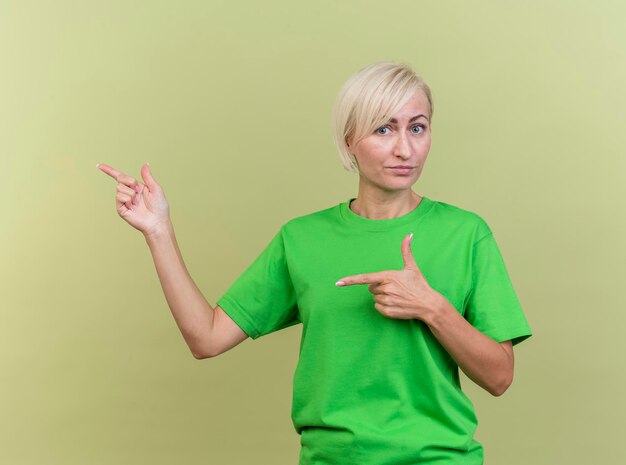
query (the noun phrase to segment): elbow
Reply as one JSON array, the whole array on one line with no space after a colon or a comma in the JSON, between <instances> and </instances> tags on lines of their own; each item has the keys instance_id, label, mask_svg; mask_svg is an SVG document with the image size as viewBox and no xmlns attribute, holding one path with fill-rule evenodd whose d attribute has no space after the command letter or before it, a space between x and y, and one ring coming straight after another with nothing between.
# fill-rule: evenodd
<instances>
[{"instance_id":1,"label":"elbow","mask_svg":"<svg viewBox=\"0 0 626 465\"><path fill-rule=\"evenodd\" d=\"M498 383L490 387L488 390L494 397L500 397L505 393L512 383L513 379L513 373L509 372L506 376L501 378Z\"/></svg>"},{"instance_id":2,"label":"elbow","mask_svg":"<svg viewBox=\"0 0 626 465\"><path fill-rule=\"evenodd\" d=\"M195 359L200 360L202 360L208 358L212 358L212 356L207 354L203 354L193 353L192 351L192 355L193 355Z\"/></svg>"},{"instance_id":3,"label":"elbow","mask_svg":"<svg viewBox=\"0 0 626 465\"><path fill-rule=\"evenodd\" d=\"M192 354L195 359L200 360L206 359L209 358L213 358L215 355L213 353L206 351L199 350L195 350L191 349Z\"/></svg>"},{"instance_id":4,"label":"elbow","mask_svg":"<svg viewBox=\"0 0 626 465\"><path fill-rule=\"evenodd\" d=\"M508 385L500 385L500 386L493 388L489 391L494 397L498 397L502 396L507 389L508 389Z\"/></svg>"}]
</instances>

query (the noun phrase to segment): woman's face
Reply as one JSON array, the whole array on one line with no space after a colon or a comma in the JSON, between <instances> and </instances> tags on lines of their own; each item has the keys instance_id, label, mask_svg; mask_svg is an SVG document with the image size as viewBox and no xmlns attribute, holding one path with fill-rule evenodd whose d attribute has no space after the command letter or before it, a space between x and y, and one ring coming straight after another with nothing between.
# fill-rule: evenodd
<instances>
[{"instance_id":1,"label":"woman's face","mask_svg":"<svg viewBox=\"0 0 626 465\"><path fill-rule=\"evenodd\" d=\"M430 120L428 109L428 100L421 90L413 96L390 120L388 124L377 129L370 135L349 148L356 158L358 163L361 182L386 191L393 191L409 189L416 182L420 175L431 145ZM399 166L405 166L409 169L393 169Z\"/></svg>"}]
</instances>

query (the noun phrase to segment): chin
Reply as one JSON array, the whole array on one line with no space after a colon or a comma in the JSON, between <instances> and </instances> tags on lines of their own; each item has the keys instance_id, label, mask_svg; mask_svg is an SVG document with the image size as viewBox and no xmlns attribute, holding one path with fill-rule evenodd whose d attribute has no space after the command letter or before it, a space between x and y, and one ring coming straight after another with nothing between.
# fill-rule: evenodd
<instances>
[{"instance_id":1,"label":"chin","mask_svg":"<svg viewBox=\"0 0 626 465\"><path fill-rule=\"evenodd\" d=\"M397 186L400 185L412 185L418 180L419 176L419 175L414 174L410 176L395 176L391 182L387 179L386 182L388 184Z\"/></svg>"},{"instance_id":2,"label":"chin","mask_svg":"<svg viewBox=\"0 0 626 465\"><path fill-rule=\"evenodd\" d=\"M411 190L416 181L412 180L406 180L406 182L399 183L399 182L391 184L387 183L385 184L381 184L380 187L384 190L390 192L394 192L407 190Z\"/></svg>"}]
</instances>

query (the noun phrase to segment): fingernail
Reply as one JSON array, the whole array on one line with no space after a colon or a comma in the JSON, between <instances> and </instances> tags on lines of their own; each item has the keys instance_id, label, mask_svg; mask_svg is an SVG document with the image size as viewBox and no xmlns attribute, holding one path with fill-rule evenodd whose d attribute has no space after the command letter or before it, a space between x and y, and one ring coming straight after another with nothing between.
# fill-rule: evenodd
<instances>
[{"instance_id":1,"label":"fingernail","mask_svg":"<svg viewBox=\"0 0 626 465\"><path fill-rule=\"evenodd\" d=\"M409 243L411 243L413 237L413 233L411 233L410 236Z\"/></svg>"},{"instance_id":2,"label":"fingernail","mask_svg":"<svg viewBox=\"0 0 626 465\"><path fill-rule=\"evenodd\" d=\"M96 167L99 168L100 164L98 164L100 163L96 164Z\"/></svg>"},{"instance_id":3,"label":"fingernail","mask_svg":"<svg viewBox=\"0 0 626 465\"><path fill-rule=\"evenodd\" d=\"M336 284L336 286L341 286L345 285L345 282L341 281L337 281Z\"/></svg>"}]
</instances>

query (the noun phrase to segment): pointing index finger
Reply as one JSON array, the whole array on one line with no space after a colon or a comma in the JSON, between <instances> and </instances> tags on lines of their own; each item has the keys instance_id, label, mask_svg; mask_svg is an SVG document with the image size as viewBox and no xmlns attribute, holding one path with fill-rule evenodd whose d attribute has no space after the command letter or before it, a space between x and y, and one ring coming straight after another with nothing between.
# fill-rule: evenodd
<instances>
[{"instance_id":1,"label":"pointing index finger","mask_svg":"<svg viewBox=\"0 0 626 465\"><path fill-rule=\"evenodd\" d=\"M99 169L113 178L118 182L118 178L122 173L108 165L101 163L97 165Z\"/></svg>"},{"instance_id":2,"label":"pointing index finger","mask_svg":"<svg viewBox=\"0 0 626 465\"><path fill-rule=\"evenodd\" d=\"M376 273L361 274L349 276L342 278L336 282L336 286L347 286L357 284L371 284L378 283L382 282L385 276L383 272Z\"/></svg>"}]
</instances>

